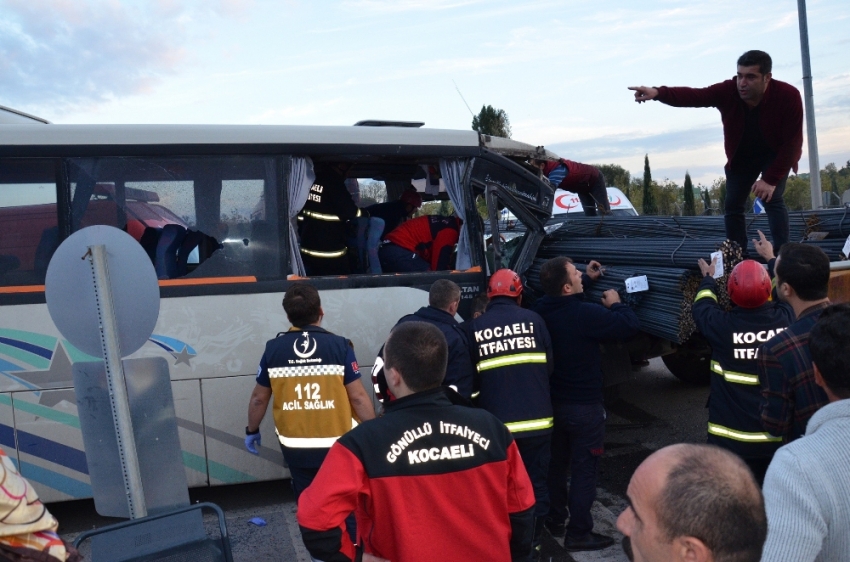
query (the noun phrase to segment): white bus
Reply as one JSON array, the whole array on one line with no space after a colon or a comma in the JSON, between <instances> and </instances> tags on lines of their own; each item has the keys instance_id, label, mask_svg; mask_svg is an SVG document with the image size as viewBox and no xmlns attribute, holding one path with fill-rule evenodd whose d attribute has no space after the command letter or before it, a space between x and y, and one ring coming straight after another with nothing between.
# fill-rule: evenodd
<instances>
[{"instance_id":1,"label":"white bus","mask_svg":"<svg viewBox=\"0 0 850 562\"><path fill-rule=\"evenodd\" d=\"M265 342L289 327L281 306L282 295L294 277L304 277L295 218L305 201L316 169L343 164L349 178L371 187L373 197L394 200L413 183L426 201L448 201L464 221L453 270L408 274L357 274L309 278L321 293L327 329L352 339L365 380L379 348L397 319L427 304L427 290L435 279L450 278L463 288L461 315L465 316L469 300L485 288L487 274L482 221L475 206L484 198L495 226L500 207L506 207L528 228L524 243L505 264L523 272L531 262L553 207L553 189L522 161L540 149L467 131L438 130L405 126L332 127L1 124L0 129L0 445L46 502L92 497L72 380L72 364L92 359L63 339L49 317L44 294L45 272L52 253L71 233L90 225L110 225L126 230L146 248L160 278L161 310L153 336L133 357L165 357L169 362L184 464L190 487L220 485L286 477L270 411L260 429L266 437L259 457L247 453L243 446L248 400Z\"/></svg>"}]
</instances>

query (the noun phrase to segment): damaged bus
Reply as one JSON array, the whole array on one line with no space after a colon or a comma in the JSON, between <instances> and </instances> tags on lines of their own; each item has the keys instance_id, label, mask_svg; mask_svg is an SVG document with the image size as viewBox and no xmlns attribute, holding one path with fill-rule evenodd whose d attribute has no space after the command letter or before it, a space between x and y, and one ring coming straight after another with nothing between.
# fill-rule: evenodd
<instances>
[{"instance_id":1,"label":"damaged bus","mask_svg":"<svg viewBox=\"0 0 850 562\"><path fill-rule=\"evenodd\" d=\"M158 323L148 342L131 357L165 357L169 362L184 465L190 486L220 485L286 477L281 452L273 443L273 423L270 411L260 428L268 437L259 457L245 452L243 441L248 402L264 343L289 326L281 306L281 297L293 280L306 278L321 291L327 329L352 339L368 391L368 369L397 319L427 304L427 291L434 280L448 277L463 288L461 315L465 317L472 297L485 290L488 271L502 264L523 272L531 263L554 204L551 185L523 162L543 149L470 131L426 129L411 123L364 122L353 127L21 124L11 119L0 127L0 446L48 502L92 496L72 380L72 364L93 359L63 339L47 314L44 289L45 271L54 250L71 234L90 225L109 225L126 231L143 246L159 278L161 301ZM346 274L307 275L297 222L317 176L332 168L341 172L363 205L396 199L412 188L425 202L419 213L453 213L463 221L455 253L447 269L409 273L385 273L364 258L356 227L342 244L352 258ZM508 209L530 233L506 255L498 235L485 240L485 221L496 231L500 209Z\"/></svg>"}]
</instances>

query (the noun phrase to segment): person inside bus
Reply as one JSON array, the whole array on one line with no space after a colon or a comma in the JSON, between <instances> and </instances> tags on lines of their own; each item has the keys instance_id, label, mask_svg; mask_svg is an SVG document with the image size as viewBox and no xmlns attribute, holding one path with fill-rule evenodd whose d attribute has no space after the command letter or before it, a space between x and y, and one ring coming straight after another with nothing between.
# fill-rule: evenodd
<instances>
[{"instance_id":1,"label":"person inside bus","mask_svg":"<svg viewBox=\"0 0 850 562\"><path fill-rule=\"evenodd\" d=\"M403 192L398 200L379 203L365 207L371 218L381 218L384 222L384 229L381 234L392 232L413 215L421 206L423 201L421 196L417 191L415 187L411 186Z\"/></svg>"},{"instance_id":2,"label":"person inside bus","mask_svg":"<svg viewBox=\"0 0 850 562\"><path fill-rule=\"evenodd\" d=\"M302 259L308 276L335 275L346 275L350 273L350 265L347 242L348 238L348 221L362 215L345 184L345 171L342 164L329 167L316 167L316 179L310 190L307 200L298 217Z\"/></svg>"},{"instance_id":3,"label":"person inside bus","mask_svg":"<svg viewBox=\"0 0 850 562\"><path fill-rule=\"evenodd\" d=\"M462 221L456 216L425 215L407 221L387 235L379 250L379 258L384 272L419 272L451 269L454 255L454 248L459 238L459 233Z\"/></svg>"},{"instance_id":4,"label":"person inside bus","mask_svg":"<svg viewBox=\"0 0 850 562\"><path fill-rule=\"evenodd\" d=\"M356 243L359 261L362 269L374 274L381 274L382 270L378 254L378 249L385 233L389 233L411 217L422 206L422 199L414 187L410 186L401 196L399 200L373 204L363 208L368 215L357 219L357 234Z\"/></svg>"}]
</instances>

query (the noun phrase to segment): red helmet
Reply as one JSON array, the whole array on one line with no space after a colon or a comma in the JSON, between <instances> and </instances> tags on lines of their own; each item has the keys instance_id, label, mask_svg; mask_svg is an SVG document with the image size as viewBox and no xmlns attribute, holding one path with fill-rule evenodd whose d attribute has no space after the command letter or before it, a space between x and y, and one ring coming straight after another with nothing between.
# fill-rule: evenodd
<instances>
[{"instance_id":1,"label":"red helmet","mask_svg":"<svg viewBox=\"0 0 850 562\"><path fill-rule=\"evenodd\" d=\"M509 269L500 269L491 276L488 285L487 294L488 298L492 298L502 296L515 298L521 295L523 288L522 282L518 275L513 271Z\"/></svg>"},{"instance_id":2,"label":"red helmet","mask_svg":"<svg viewBox=\"0 0 850 562\"><path fill-rule=\"evenodd\" d=\"M727 289L730 298L734 304L744 308L756 308L768 301L771 291L771 283L768 273L762 265L753 260L745 260L734 267L728 278Z\"/></svg>"}]
</instances>

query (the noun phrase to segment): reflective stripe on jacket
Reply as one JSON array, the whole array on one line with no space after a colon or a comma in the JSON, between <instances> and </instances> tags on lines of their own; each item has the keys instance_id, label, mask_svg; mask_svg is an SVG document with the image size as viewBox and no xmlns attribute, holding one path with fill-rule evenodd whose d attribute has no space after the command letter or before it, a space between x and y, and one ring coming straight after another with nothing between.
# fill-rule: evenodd
<instances>
[{"instance_id":1,"label":"reflective stripe on jacket","mask_svg":"<svg viewBox=\"0 0 850 562\"><path fill-rule=\"evenodd\" d=\"M515 300L505 297L497 297L492 300L484 314L468 324L470 347L477 372L478 404L497 416L512 432L517 438L543 434L551 431L553 422L549 383L552 361L551 340L544 321L537 313L524 309L517 305Z\"/></svg>"},{"instance_id":2,"label":"reflective stripe on jacket","mask_svg":"<svg viewBox=\"0 0 850 562\"><path fill-rule=\"evenodd\" d=\"M260 369L267 374L273 397L273 412L276 430L281 444L288 449L322 449L322 457L328 448L342 435L356 425L345 386L346 368L352 369L348 364L350 348L346 339L328 332L317 326L308 327L283 333L267 343ZM301 456L312 456L306 451Z\"/></svg>"},{"instance_id":3,"label":"reflective stripe on jacket","mask_svg":"<svg viewBox=\"0 0 850 562\"><path fill-rule=\"evenodd\" d=\"M724 447L744 457L769 457L781 443L781 439L765 432L760 419L761 387L757 373L757 358L760 347L776 334L784 330L792 321L793 312L787 304L770 302L752 310L734 306L728 313L719 305L716 293L716 281L709 275L702 280L693 305L693 316L698 329L708 341L712 348L708 433L710 442Z\"/></svg>"}]
</instances>

